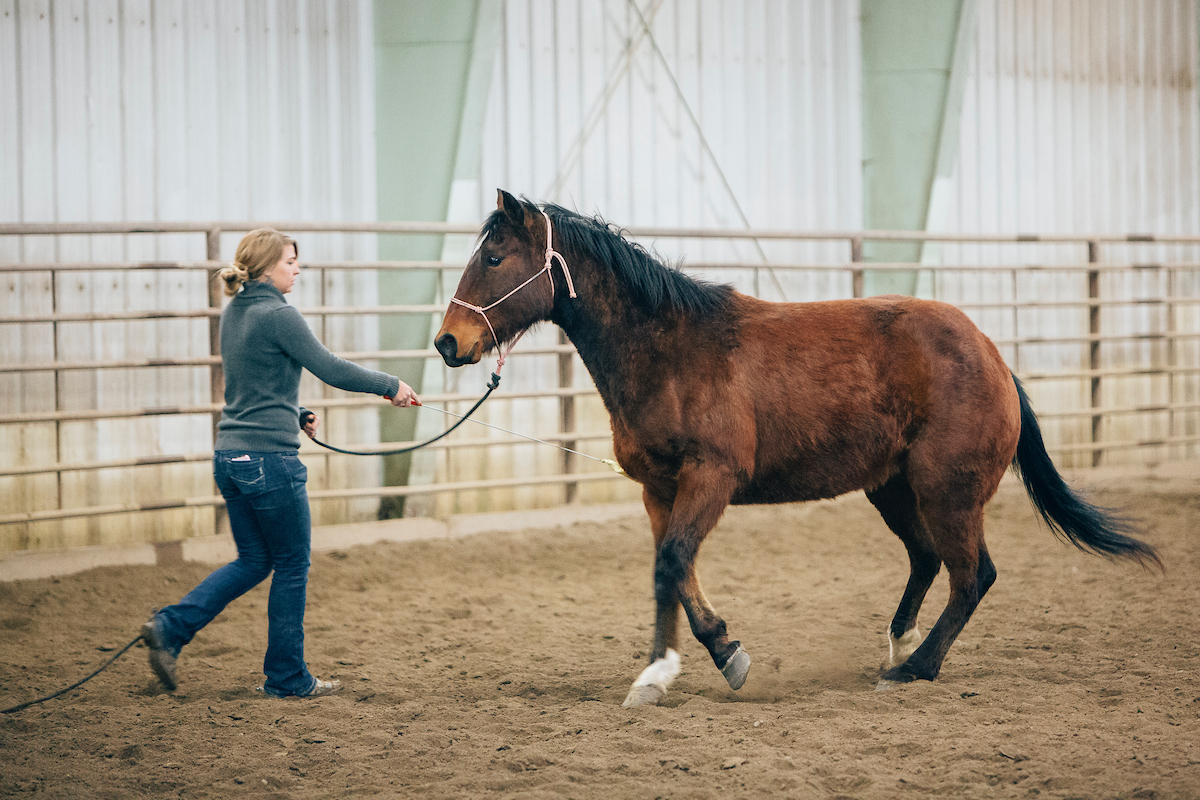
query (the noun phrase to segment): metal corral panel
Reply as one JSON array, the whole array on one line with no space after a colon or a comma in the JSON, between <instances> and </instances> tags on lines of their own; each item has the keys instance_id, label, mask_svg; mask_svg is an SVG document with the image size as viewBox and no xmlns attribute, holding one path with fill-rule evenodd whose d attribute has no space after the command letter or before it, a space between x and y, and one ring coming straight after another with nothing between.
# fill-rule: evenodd
<instances>
[{"instance_id":1,"label":"metal corral panel","mask_svg":"<svg viewBox=\"0 0 1200 800\"><path fill-rule=\"evenodd\" d=\"M984 232L1200 234L1200 112L1197 107L1197 6L1195 0L1143 0L1139 2L1080 0L979 0L958 142L959 155L944 219L931 220L931 228L967 233ZM1088 275L1078 271L1046 273L1019 281L1000 272L984 277L948 274L933 285L938 296L951 302L1076 300L1088 296ZM1005 347L1006 359L1019 370L1047 372L1166 362L1166 342L1105 343L1094 361L1088 344ZM997 337L1089 335L1088 309L1028 309L974 313L985 330ZM1100 314L1100 335L1200 331L1197 304L1175 308L1156 303L1103 308ZM1077 264L1088 259L1082 245L948 245L941 256L943 264ZM1200 396L1200 378L1193 376L1144 376L1105 381L1097 401L1102 406L1194 401ZM1172 288L1167 269L1145 269L1101 274L1098 295L1106 300L1198 294L1196 270L1178 272ZM1108 417L1109 437L1141 440L1196 433L1200 419L1174 417L1166 411ZM1109 264L1196 263L1200 252L1187 245L1122 245L1101 246L1097 260ZM1031 389L1036 404L1064 409L1090 407L1090 380L1041 381ZM1063 442L1086 441L1091 434L1089 419L1048 424L1050 436ZM1180 343L1175 362L1200 366L1194 340ZM1143 460L1181 456L1164 448L1126 451Z\"/></svg>"},{"instance_id":2,"label":"metal corral panel","mask_svg":"<svg viewBox=\"0 0 1200 800\"><path fill-rule=\"evenodd\" d=\"M0 0L0 220L13 221L258 219L371 220L375 215L372 3L368 0L308 0L256 3L227 0ZM0 464L76 462L202 451L212 445L209 415L166 415L141 419L0 425ZM11 412L181 406L210 403L208 368L174 367L54 372L0 375L0 402ZM189 357L208 355L208 324L203 319L0 326L0 352L5 363ZM201 307L207 303L204 273L139 270L134 272L60 273L55 286L48 272L4 273L0 314ZM9 512L211 495L211 469L203 463L17 478L0 478L0 509ZM2 549L175 539L212 530L212 510L204 509L4 527ZM0 238L0 262L204 260L206 251L203 234ZM298 305L373 305L375 277L334 272L322 283L317 273L302 279L292 300ZM374 237L323 234L298 236L303 259L374 259ZM334 349L374 349L375 325L367 318L337 317L313 328ZM325 477L322 463L312 458L311 485L361 485L377 479L376 459L341 460L339 475ZM324 430L338 440L365 441L379 434L371 412L331 414ZM231 258L240 233L222 238L221 256ZM301 397L320 394L319 384L307 378Z\"/></svg>"},{"instance_id":3,"label":"metal corral panel","mask_svg":"<svg viewBox=\"0 0 1200 800\"><path fill-rule=\"evenodd\" d=\"M634 3L623 0L505 0L487 110L477 208L463 217L481 220L495 208L496 186L538 202L549 201L622 225L813 229L859 229L862 224L860 55L859 3L840 0L652 0ZM850 253L846 244L664 239L650 244L667 258L695 262L846 262ZM562 454L548 447L525 445L443 457L439 480L469 480L559 469ZM705 271L706 279L735 283L742 290L770 298L813 299L850 295L850 280L845 274L770 273L745 268ZM557 400L490 402L483 418L534 436L557 432L560 410ZM443 498L440 511L549 505L563 501L562 488L549 487ZM557 386L556 356L520 358L506 369L508 389ZM640 497L633 483L603 482L578 488L589 501ZM486 381L486 366L446 372L447 389L469 392ZM575 408L579 429L606 429L606 413L596 397ZM524 338L522 346L556 343L558 330L547 327ZM584 452L609 456L609 441L580 443ZM576 363L574 385L591 386L586 370Z\"/></svg>"}]
</instances>

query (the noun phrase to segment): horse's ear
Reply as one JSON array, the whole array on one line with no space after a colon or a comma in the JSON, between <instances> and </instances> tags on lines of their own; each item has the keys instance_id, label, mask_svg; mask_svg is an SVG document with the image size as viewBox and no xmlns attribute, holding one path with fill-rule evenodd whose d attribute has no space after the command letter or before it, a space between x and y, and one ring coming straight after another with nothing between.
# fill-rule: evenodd
<instances>
[{"instance_id":1,"label":"horse's ear","mask_svg":"<svg viewBox=\"0 0 1200 800\"><path fill-rule=\"evenodd\" d=\"M521 227L525 227L525 209L520 201L509 193L501 189L498 189L497 206L498 210L503 210L513 226Z\"/></svg>"}]
</instances>

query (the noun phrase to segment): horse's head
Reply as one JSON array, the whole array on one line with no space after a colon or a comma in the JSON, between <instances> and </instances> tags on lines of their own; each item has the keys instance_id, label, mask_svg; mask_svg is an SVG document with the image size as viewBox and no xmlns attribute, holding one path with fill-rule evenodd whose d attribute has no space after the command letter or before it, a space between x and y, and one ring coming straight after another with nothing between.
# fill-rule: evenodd
<instances>
[{"instance_id":1,"label":"horse's head","mask_svg":"<svg viewBox=\"0 0 1200 800\"><path fill-rule=\"evenodd\" d=\"M485 224L482 241L467 265L435 339L435 346L447 365L454 367L477 363L485 353L518 336L534 324L549 318L554 303L554 278L549 267L550 238L549 220L536 206L521 201L504 191L498 189L497 208Z\"/></svg>"}]
</instances>

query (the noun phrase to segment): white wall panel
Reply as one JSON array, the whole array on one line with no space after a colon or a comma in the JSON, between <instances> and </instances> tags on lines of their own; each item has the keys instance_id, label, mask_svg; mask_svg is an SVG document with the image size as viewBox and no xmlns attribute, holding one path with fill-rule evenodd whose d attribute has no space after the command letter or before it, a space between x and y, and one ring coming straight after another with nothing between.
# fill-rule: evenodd
<instances>
[{"instance_id":1,"label":"white wall panel","mask_svg":"<svg viewBox=\"0 0 1200 800\"><path fill-rule=\"evenodd\" d=\"M964 232L1195 233L1200 224L1197 193L1196 12L1195 0L1150 0L1134 3L1075 0L981 0L973 59L965 96L953 214L943 227ZM1105 260L1179 257L1183 247L1144 246L1115 249ZM1012 263L1030 259L1031 248L1010 248L992 254ZM1059 250L1042 247L1037 258L1066 260ZM962 252L979 252L969 245Z\"/></svg>"},{"instance_id":2,"label":"white wall panel","mask_svg":"<svg viewBox=\"0 0 1200 800\"><path fill-rule=\"evenodd\" d=\"M1200 234L1200 199L1197 195L1198 133L1195 0L1147 0L1135 3L1082 0L980 0L973 58L966 88L952 208L942 228L966 233L985 232ZM954 303L1016 297L1020 301L1086 298L1087 277L1079 273L1042 273L1007 286L999 275L971 277L950 273L935 284L938 295ZM1086 310L1026 309L972 313L988 332L998 337L1086 335L1090 327ZM1024 264L1078 263L1087 259L1083 246L992 246L945 247L943 263ZM1031 346L1005 352L1018 369L1041 371L1088 369L1090 363L1087 345ZM1168 325L1164 307L1128 305L1101 311L1101 334L1163 333ZM1099 259L1108 264L1195 262L1200 254L1195 247L1168 245L1105 245ZM1150 438L1182 433L1165 413L1106 417L1111 438ZM1137 298L1165 288L1165 277L1132 270L1103 276L1101 298ZM1165 359L1165 343L1144 341L1101 345L1101 368ZM1087 408L1092 400L1085 380L1049 382L1033 388L1035 400L1062 408ZM1149 403L1154 384L1164 377L1109 380L1103 383L1103 406ZM1090 438L1089 421L1050 423L1051 435L1068 442ZM1166 453L1142 451L1137 458L1159 458Z\"/></svg>"},{"instance_id":3,"label":"white wall panel","mask_svg":"<svg viewBox=\"0 0 1200 800\"><path fill-rule=\"evenodd\" d=\"M621 225L691 225L813 228L861 226L857 6L823 0L722 3L711 0L646 0L638 5L651 27L647 37L635 10L625 1L507 0L488 116L499 123L493 133L506 142L501 150L485 145L479 215L494 207L493 186L601 215ZM752 244L705 243L705 258L758 257ZM772 258L794 258L813 249L811 245L772 244ZM700 242L681 248L664 241L670 253L699 259Z\"/></svg>"},{"instance_id":4,"label":"white wall panel","mask_svg":"<svg viewBox=\"0 0 1200 800\"><path fill-rule=\"evenodd\" d=\"M504 0L500 41L486 115L477 220L494 210L496 186L537 201L555 202L621 225L858 229L862 216L858 3L835 0L637 0ZM663 240L647 243L671 260L769 262L846 260L846 245ZM475 454L451 452L443 480L469 480L504 474L557 471L559 452L523 446ZM534 435L555 433L559 417L553 401L516 401L506 405L493 401L480 411L488 421ZM561 488L542 488L441 499L440 511L495 509L561 502ZM558 375L555 356L523 357L504 379L511 390L555 386ZM779 275L784 294L795 299L848 294L849 280L789 273ZM706 276L778 299L780 292L765 273L745 268L706 272ZM445 371L446 389L469 392L486 381L484 368ZM635 486L615 483L580 487L581 496L594 500L637 497ZM607 427L600 403L579 403L579 427L590 431ZM557 341L557 330L546 326L523 339L523 343L549 345ZM586 453L607 456L608 442L581 444ZM591 385L585 369L576 365L575 385Z\"/></svg>"},{"instance_id":5,"label":"white wall panel","mask_svg":"<svg viewBox=\"0 0 1200 800\"><path fill-rule=\"evenodd\" d=\"M373 11L371 0L276 0L259 4L230 0L3 0L0 14L0 218L6 221L269 219L368 220L375 217ZM199 415L22 426L0 425L6 463L78 461L201 451L211 446L210 419ZM208 354L208 333L205 321L161 320L36 326L0 326L0 352L12 362L137 358L173 358ZM53 372L2 377L0 389L12 410L121 408L203 404L209 401L208 369L166 368L60 373L56 393ZM207 304L202 273L141 272L60 273L54 287L46 272L5 277L5 312L187 309ZM0 511L17 511L209 495L213 492L209 466L197 465L64 474L61 488L53 478L5 479L0 492ZM0 259L7 261L204 259L203 235L0 237ZM211 511L173 511L151 515L4 527L0 546L61 545L177 538L211 527ZM302 308L334 297L348 306L374 303L373 276L311 273L289 299ZM373 258L372 237L308 234L300 238L303 259ZM373 327L366 321L320 323L309 321L332 348L361 350L375 347ZM377 481L374 460L337 460L329 478L324 459L314 459L313 486ZM325 432L344 441L367 441L378 434L372 413L331 412ZM373 501L317 506L343 520L348 506L361 515ZM231 259L240 233L222 237L222 258ZM320 396L324 388L309 378L301 390L305 397Z\"/></svg>"}]
</instances>

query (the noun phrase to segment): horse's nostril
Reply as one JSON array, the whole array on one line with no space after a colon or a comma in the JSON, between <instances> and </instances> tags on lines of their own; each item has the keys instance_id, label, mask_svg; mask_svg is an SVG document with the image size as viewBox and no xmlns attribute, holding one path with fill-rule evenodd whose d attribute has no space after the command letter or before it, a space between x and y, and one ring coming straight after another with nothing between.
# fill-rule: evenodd
<instances>
[{"instance_id":1,"label":"horse's nostril","mask_svg":"<svg viewBox=\"0 0 1200 800\"><path fill-rule=\"evenodd\" d=\"M435 345L436 349L446 360L453 359L457 357L458 346L455 338L452 334L446 333L436 339Z\"/></svg>"}]
</instances>

